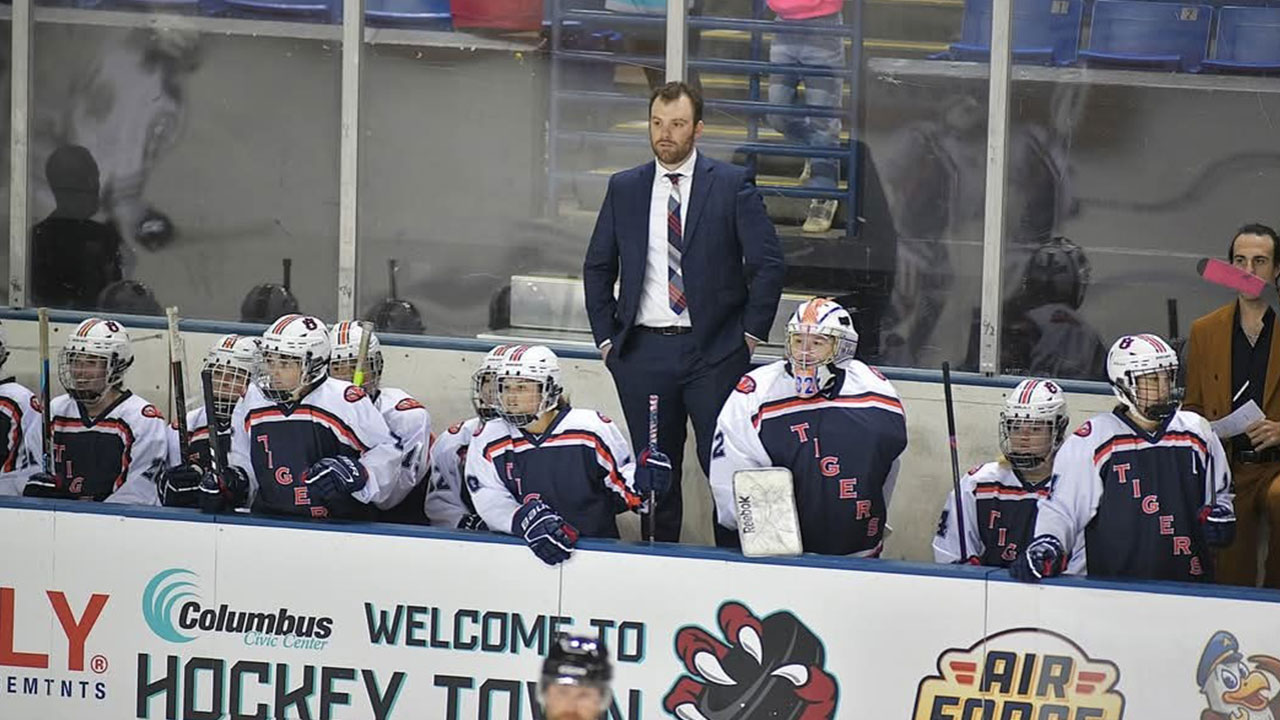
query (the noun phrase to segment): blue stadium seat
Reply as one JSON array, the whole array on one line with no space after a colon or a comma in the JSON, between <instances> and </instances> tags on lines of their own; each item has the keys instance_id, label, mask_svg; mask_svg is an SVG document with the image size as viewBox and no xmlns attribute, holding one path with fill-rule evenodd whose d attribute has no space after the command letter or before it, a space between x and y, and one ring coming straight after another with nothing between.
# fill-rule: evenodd
<instances>
[{"instance_id":1,"label":"blue stadium seat","mask_svg":"<svg viewBox=\"0 0 1280 720\"><path fill-rule=\"evenodd\" d=\"M366 0L366 19L376 24L386 24L426 26L443 30L451 29L451 13L449 0Z\"/></svg>"},{"instance_id":2,"label":"blue stadium seat","mask_svg":"<svg viewBox=\"0 0 1280 720\"><path fill-rule=\"evenodd\" d=\"M332 22L341 22L341 0L221 0L234 13L261 16L272 16L290 19L305 19Z\"/></svg>"},{"instance_id":3,"label":"blue stadium seat","mask_svg":"<svg viewBox=\"0 0 1280 720\"><path fill-rule=\"evenodd\" d=\"M1078 52L1085 65L1153 69L1181 70L1187 72L1198 72L1207 50L1213 8L1207 5L1187 5L1171 2L1145 2L1141 0L1097 0L1094 6L1088 50Z\"/></svg>"},{"instance_id":4,"label":"blue stadium seat","mask_svg":"<svg viewBox=\"0 0 1280 720\"><path fill-rule=\"evenodd\" d=\"M1083 0L1013 0L1013 54L1015 62L1030 64L1059 65L1075 64L1080 36L1084 4ZM961 41L951 45L949 51L934 58L988 62L990 53L990 33L992 21L992 0L966 0Z\"/></svg>"},{"instance_id":5,"label":"blue stadium seat","mask_svg":"<svg viewBox=\"0 0 1280 720\"><path fill-rule=\"evenodd\" d=\"M1220 9L1219 14L1216 44L1212 59L1203 62L1204 69L1217 72L1232 72L1255 73L1280 72L1280 8L1228 6Z\"/></svg>"}]
</instances>

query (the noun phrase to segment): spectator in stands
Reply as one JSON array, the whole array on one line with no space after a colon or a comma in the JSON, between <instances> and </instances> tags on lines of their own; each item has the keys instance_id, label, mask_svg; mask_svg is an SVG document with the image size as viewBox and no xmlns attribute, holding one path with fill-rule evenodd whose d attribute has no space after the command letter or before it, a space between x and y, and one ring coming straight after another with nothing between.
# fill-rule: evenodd
<instances>
[{"instance_id":1,"label":"spectator in stands","mask_svg":"<svg viewBox=\"0 0 1280 720\"><path fill-rule=\"evenodd\" d=\"M59 308L90 310L96 307L101 293L112 283L122 279L121 237L115 226L91 219L99 210L100 186L99 168L92 154L82 146L65 145L52 152L46 164L46 176L56 201L55 211L33 227L31 244L32 260L31 300L35 305Z\"/></svg>"},{"instance_id":2,"label":"spectator in stands","mask_svg":"<svg viewBox=\"0 0 1280 720\"><path fill-rule=\"evenodd\" d=\"M770 62L775 64L800 65L839 69L845 66L845 37L798 29L775 32L770 49ZM800 75L776 73L771 76L768 99L771 104L832 108L842 106L843 80L837 76L817 74ZM835 150L840 140L841 118L780 114L770 114L767 121L791 143ZM776 12L779 20L816 27L841 25L843 0L768 0L769 7ZM833 157L815 157L807 160L801 183L806 188L833 190L838 186L839 160ZM803 232L820 233L830 230L839 203L835 199L813 198L803 226ZM804 87L803 102L799 98L797 89L802 82Z\"/></svg>"},{"instance_id":3,"label":"spectator in stands","mask_svg":"<svg viewBox=\"0 0 1280 720\"><path fill-rule=\"evenodd\" d=\"M1252 401L1266 416L1235 438L1224 438L1234 480L1237 527L1234 543L1218 555L1217 577L1220 582L1251 587L1256 585L1259 518L1265 513L1271 526L1264 578L1265 587L1280 588L1280 393L1280 338L1276 337L1276 314L1265 297L1251 297L1242 293L1232 302L1196 320L1191 327L1186 356L1186 408L1215 421ZM1251 223L1238 229L1229 247L1228 259L1236 266L1275 285L1280 275L1280 239L1271 227Z\"/></svg>"},{"instance_id":4,"label":"spectator in stands","mask_svg":"<svg viewBox=\"0 0 1280 720\"><path fill-rule=\"evenodd\" d=\"M650 393L659 396L658 446L676 468L669 497L659 499L656 517L656 540L679 541L682 513L679 477L689 418L693 421L700 465L707 472L716 417L729 393L748 368L750 355L758 342L766 339L775 317L783 283L784 264L779 242L758 190L746 169L703 156L694 147L703 130L701 94L686 83L672 82L654 92L650 101L650 138L656 160L612 175L584 261L583 276L587 312L595 341L617 387L634 448L646 448Z\"/></svg>"}]
</instances>

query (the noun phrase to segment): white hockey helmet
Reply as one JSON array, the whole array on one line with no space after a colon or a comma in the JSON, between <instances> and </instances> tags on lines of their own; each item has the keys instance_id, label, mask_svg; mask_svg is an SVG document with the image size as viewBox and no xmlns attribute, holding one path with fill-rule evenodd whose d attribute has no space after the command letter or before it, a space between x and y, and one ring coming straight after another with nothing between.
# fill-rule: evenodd
<instances>
[{"instance_id":1,"label":"white hockey helmet","mask_svg":"<svg viewBox=\"0 0 1280 720\"><path fill-rule=\"evenodd\" d=\"M1032 378L1021 381L1010 393L1000 414L999 439L1001 452L1013 467L1022 470L1031 470L1051 461L1054 454L1064 441L1069 422L1069 414L1065 396L1058 384L1050 380Z\"/></svg>"},{"instance_id":2,"label":"white hockey helmet","mask_svg":"<svg viewBox=\"0 0 1280 720\"><path fill-rule=\"evenodd\" d=\"M1179 362L1177 355L1168 342L1156 334L1123 335L1111 347L1107 356L1107 374L1116 396L1122 405L1146 419L1155 422L1163 421L1177 411L1182 399L1182 390L1176 386Z\"/></svg>"},{"instance_id":3,"label":"white hockey helmet","mask_svg":"<svg viewBox=\"0 0 1280 720\"><path fill-rule=\"evenodd\" d=\"M497 404L497 376L508 354L521 346L509 345L500 345L490 350L483 359L480 366L473 374L471 380L471 401L477 416L484 422L498 417Z\"/></svg>"},{"instance_id":4,"label":"white hockey helmet","mask_svg":"<svg viewBox=\"0 0 1280 720\"><path fill-rule=\"evenodd\" d=\"M530 346L513 346L506 354L497 374L498 383L497 394L497 414L515 427L524 427L536 421L540 415L557 407L563 392L558 357L548 347L540 345ZM535 411L525 407L517 407L508 395L514 379L539 383L540 398Z\"/></svg>"},{"instance_id":5,"label":"white hockey helmet","mask_svg":"<svg viewBox=\"0 0 1280 720\"><path fill-rule=\"evenodd\" d=\"M351 380L354 376L358 359L360 345L365 332L364 325L355 321L342 321L335 324L329 331L329 341L331 348L329 367L329 375L345 380ZM376 397L380 387L380 380L384 365L380 342L376 334L370 331L363 387L370 396Z\"/></svg>"},{"instance_id":6,"label":"white hockey helmet","mask_svg":"<svg viewBox=\"0 0 1280 720\"><path fill-rule=\"evenodd\" d=\"M319 382L327 377L330 349L327 326L317 318L298 314L290 314L277 319L262 336L261 343L264 370L258 376L258 385L269 399L279 401L291 400L302 389ZM295 378L290 378L279 369L288 362L298 363L298 372Z\"/></svg>"},{"instance_id":7,"label":"white hockey helmet","mask_svg":"<svg viewBox=\"0 0 1280 720\"><path fill-rule=\"evenodd\" d=\"M830 298L814 298L800 305L787 322L785 354L796 382L796 393L802 397L812 397L822 389L830 377L830 367L855 357L859 338L848 311Z\"/></svg>"},{"instance_id":8,"label":"white hockey helmet","mask_svg":"<svg viewBox=\"0 0 1280 720\"><path fill-rule=\"evenodd\" d=\"M258 339L254 337L229 334L217 339L211 347L202 364L202 370L211 373L215 419L225 425L229 420L236 404L250 384L257 381L261 367L261 351Z\"/></svg>"},{"instance_id":9,"label":"white hockey helmet","mask_svg":"<svg viewBox=\"0 0 1280 720\"><path fill-rule=\"evenodd\" d=\"M130 338L125 328L116 321L97 318L90 318L83 321L71 332L59 354L59 380L70 395L79 402L93 403L102 398L110 388L122 385L124 374L134 361Z\"/></svg>"}]
</instances>

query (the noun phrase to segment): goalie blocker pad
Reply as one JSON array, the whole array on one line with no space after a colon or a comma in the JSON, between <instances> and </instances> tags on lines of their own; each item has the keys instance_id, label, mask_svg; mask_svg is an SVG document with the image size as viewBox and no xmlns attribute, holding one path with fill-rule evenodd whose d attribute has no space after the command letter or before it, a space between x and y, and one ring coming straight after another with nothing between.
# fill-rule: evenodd
<instances>
[{"instance_id":1,"label":"goalie blocker pad","mask_svg":"<svg viewBox=\"0 0 1280 720\"><path fill-rule=\"evenodd\" d=\"M794 494L792 472L785 468L772 467L740 470L734 474L733 487L736 517L743 555L750 557L783 556L799 556L803 551Z\"/></svg>"}]
</instances>

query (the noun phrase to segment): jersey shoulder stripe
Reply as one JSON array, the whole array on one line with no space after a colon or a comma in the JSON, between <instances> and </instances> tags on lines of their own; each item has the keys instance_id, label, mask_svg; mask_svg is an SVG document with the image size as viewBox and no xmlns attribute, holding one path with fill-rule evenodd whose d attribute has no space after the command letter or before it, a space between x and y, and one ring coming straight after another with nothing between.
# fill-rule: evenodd
<instances>
[{"instance_id":1,"label":"jersey shoulder stripe","mask_svg":"<svg viewBox=\"0 0 1280 720\"><path fill-rule=\"evenodd\" d=\"M1164 434L1156 442L1152 442L1147 438L1136 434L1118 435L1110 438L1094 451L1094 465L1102 465L1115 452L1138 449L1145 447L1191 447L1203 454L1208 451L1207 445L1204 439L1193 433L1182 431L1171 431Z\"/></svg>"},{"instance_id":2,"label":"jersey shoulder stripe","mask_svg":"<svg viewBox=\"0 0 1280 720\"><path fill-rule=\"evenodd\" d=\"M752 417L752 424L758 428L761 422L765 419L802 411L827 408L870 409L880 409L904 415L903 406L897 398L874 392L865 392L860 394L828 398L817 396L809 399L793 397L763 403Z\"/></svg>"},{"instance_id":3,"label":"jersey shoulder stripe","mask_svg":"<svg viewBox=\"0 0 1280 720\"><path fill-rule=\"evenodd\" d=\"M286 414L279 407L273 406L262 407L251 410L246 416L244 423L246 432L255 424L296 420L310 421L329 428L342 441L362 454L369 450L345 421L336 415L318 407L303 405L297 408L291 413Z\"/></svg>"}]
</instances>

